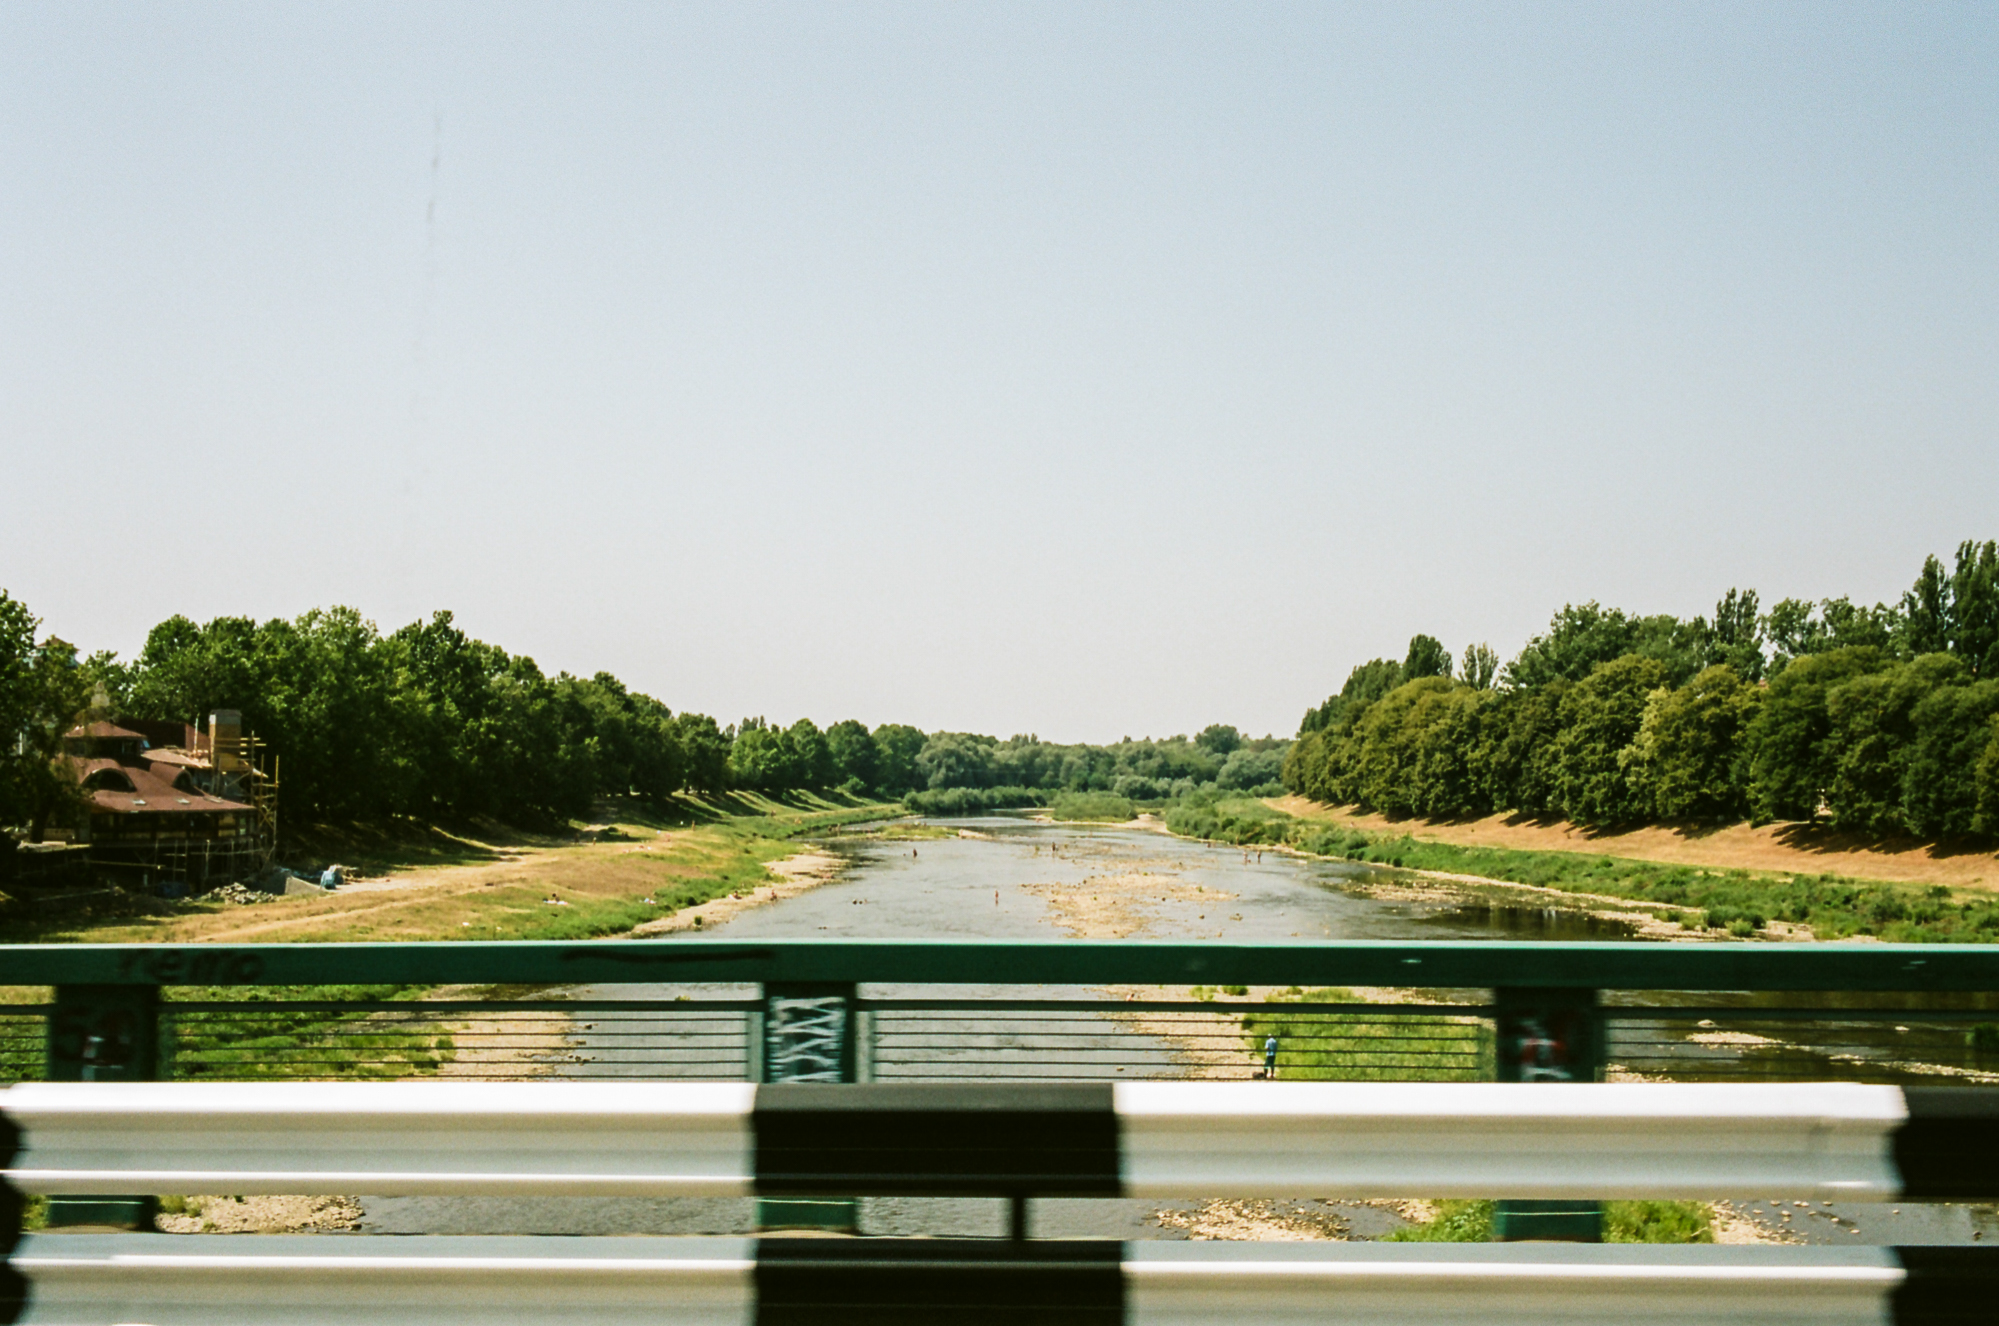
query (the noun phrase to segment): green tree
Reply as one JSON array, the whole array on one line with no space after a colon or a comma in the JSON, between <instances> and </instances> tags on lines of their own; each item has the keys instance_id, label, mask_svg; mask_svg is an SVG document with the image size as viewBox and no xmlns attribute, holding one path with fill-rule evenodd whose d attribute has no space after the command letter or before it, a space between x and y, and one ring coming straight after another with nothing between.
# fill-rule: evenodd
<instances>
[{"instance_id":1,"label":"green tree","mask_svg":"<svg viewBox=\"0 0 1999 1326\"><path fill-rule=\"evenodd\" d=\"M1282 766L1281 777L1286 788L1294 794L1320 801L1330 801L1321 784L1321 775L1326 757L1325 747L1329 736L1322 730L1306 730L1291 746Z\"/></svg>"},{"instance_id":2,"label":"green tree","mask_svg":"<svg viewBox=\"0 0 1999 1326\"><path fill-rule=\"evenodd\" d=\"M642 693L630 691L616 676L601 672L586 681L563 675L557 683L574 741L589 744L592 791L603 795L622 796L635 793L659 803L685 786L686 769L671 711L661 702Z\"/></svg>"},{"instance_id":3,"label":"green tree","mask_svg":"<svg viewBox=\"0 0 1999 1326\"><path fill-rule=\"evenodd\" d=\"M1901 649L1906 655L1920 655L1946 652L1951 642L1950 613L1950 578L1937 558L1930 556L1926 560L1915 582L1902 598L1900 615L1903 626Z\"/></svg>"},{"instance_id":4,"label":"green tree","mask_svg":"<svg viewBox=\"0 0 1999 1326\"><path fill-rule=\"evenodd\" d=\"M1558 680L1577 682L1589 676L1596 667L1633 652L1638 639L1638 622L1617 609L1604 609L1593 601L1581 605L1567 604L1552 618L1547 633L1533 637L1505 670L1505 683L1512 688L1537 689Z\"/></svg>"},{"instance_id":5,"label":"green tree","mask_svg":"<svg viewBox=\"0 0 1999 1326\"><path fill-rule=\"evenodd\" d=\"M899 794L925 786L917 766L917 759L926 742L925 734L911 726L903 724L883 724L875 728L872 734L878 751L879 787L886 794Z\"/></svg>"},{"instance_id":6,"label":"green tree","mask_svg":"<svg viewBox=\"0 0 1999 1326\"><path fill-rule=\"evenodd\" d=\"M1433 675L1411 681L1393 690L1370 707L1353 730L1348 761L1351 772L1346 799L1392 815L1418 814L1413 778L1424 734L1424 700L1451 690L1451 680Z\"/></svg>"},{"instance_id":7,"label":"green tree","mask_svg":"<svg viewBox=\"0 0 1999 1326\"><path fill-rule=\"evenodd\" d=\"M1807 654L1788 665L1771 681L1766 699L1746 734L1751 812L1757 821L1813 819L1830 792L1840 758L1827 697L1836 688L1857 677L1881 672L1894 666L1893 660L1877 647L1861 646Z\"/></svg>"},{"instance_id":8,"label":"green tree","mask_svg":"<svg viewBox=\"0 0 1999 1326\"><path fill-rule=\"evenodd\" d=\"M259 627L251 618L221 617L201 627L179 614L152 628L138 661L131 699L134 716L165 721L199 722L218 707L241 711L253 730L269 734L270 728L262 701L274 683L261 647Z\"/></svg>"},{"instance_id":9,"label":"green tree","mask_svg":"<svg viewBox=\"0 0 1999 1326\"><path fill-rule=\"evenodd\" d=\"M1916 702L1911 713L1913 732L1902 782L1902 820L1908 831L1924 838L1963 835L1976 831L1980 818L1978 778L1980 761L1990 743L1994 718L1999 715L1999 678L1987 678L1967 684L1939 686Z\"/></svg>"},{"instance_id":10,"label":"green tree","mask_svg":"<svg viewBox=\"0 0 1999 1326\"><path fill-rule=\"evenodd\" d=\"M1976 832L1991 836L1999 836L1999 718L1995 718L1988 726L1988 738L1975 772L1977 809L1973 827Z\"/></svg>"},{"instance_id":11,"label":"green tree","mask_svg":"<svg viewBox=\"0 0 1999 1326\"><path fill-rule=\"evenodd\" d=\"M810 719L800 718L785 730L784 737L788 758L791 787L823 789L835 784L834 764L830 747L825 735Z\"/></svg>"},{"instance_id":12,"label":"green tree","mask_svg":"<svg viewBox=\"0 0 1999 1326\"><path fill-rule=\"evenodd\" d=\"M762 718L744 719L736 730L729 757L729 779L732 786L771 793L794 785L789 751L781 733Z\"/></svg>"},{"instance_id":13,"label":"green tree","mask_svg":"<svg viewBox=\"0 0 1999 1326\"><path fill-rule=\"evenodd\" d=\"M1667 820L1734 820L1748 813L1747 733L1761 705L1763 693L1725 663L1702 670L1685 688L1655 690L1648 699L1636 738L1622 757L1652 815Z\"/></svg>"},{"instance_id":14,"label":"green tree","mask_svg":"<svg viewBox=\"0 0 1999 1326\"><path fill-rule=\"evenodd\" d=\"M1452 669L1452 655L1435 637L1419 634L1410 639L1407 653L1400 670L1400 681L1405 682L1432 677L1450 677Z\"/></svg>"},{"instance_id":15,"label":"green tree","mask_svg":"<svg viewBox=\"0 0 1999 1326\"><path fill-rule=\"evenodd\" d=\"M25 764L28 757L21 741L31 721L33 694L30 677L37 650L37 630L40 624L23 603L0 590L0 825L24 824L29 817L30 802Z\"/></svg>"},{"instance_id":16,"label":"green tree","mask_svg":"<svg viewBox=\"0 0 1999 1326\"><path fill-rule=\"evenodd\" d=\"M1552 753L1555 764L1555 799L1562 812L1573 821L1585 824L1631 823L1645 818L1645 798L1622 754L1636 737L1650 696L1667 683L1667 668L1656 659L1629 655L1601 665L1569 691L1562 702L1560 714L1561 731L1555 739Z\"/></svg>"},{"instance_id":17,"label":"green tree","mask_svg":"<svg viewBox=\"0 0 1999 1326\"><path fill-rule=\"evenodd\" d=\"M1352 800L1393 815L1461 815L1478 807L1480 787L1471 762L1477 744L1466 725L1474 723L1482 693L1435 676L1406 683L1372 706L1352 734L1349 757Z\"/></svg>"},{"instance_id":18,"label":"green tree","mask_svg":"<svg viewBox=\"0 0 1999 1326\"><path fill-rule=\"evenodd\" d=\"M1403 683L1402 665L1390 659L1374 659L1353 668L1339 692L1316 708L1308 711L1301 725L1300 733L1351 726L1368 706Z\"/></svg>"},{"instance_id":19,"label":"green tree","mask_svg":"<svg viewBox=\"0 0 1999 1326\"><path fill-rule=\"evenodd\" d=\"M879 770L879 753L874 739L864 724L852 719L834 723L826 732L826 739L833 767L832 782L843 786L852 783L863 789L870 789L878 786Z\"/></svg>"},{"instance_id":20,"label":"green tree","mask_svg":"<svg viewBox=\"0 0 1999 1326\"><path fill-rule=\"evenodd\" d=\"M42 842L52 821L76 813L84 804L84 795L70 764L62 758L66 734L85 717L94 682L84 670L74 645L50 636L38 644L29 658L24 681L27 702L14 772L17 788L15 795L26 811L30 841Z\"/></svg>"},{"instance_id":21,"label":"green tree","mask_svg":"<svg viewBox=\"0 0 1999 1326\"><path fill-rule=\"evenodd\" d=\"M1457 674L1466 684L1475 690L1488 691L1493 688L1499 672L1499 662L1496 654L1485 642L1466 646Z\"/></svg>"},{"instance_id":22,"label":"green tree","mask_svg":"<svg viewBox=\"0 0 1999 1326\"><path fill-rule=\"evenodd\" d=\"M1999 543L1966 541L1959 546L1949 584L1950 649L1967 664L1973 675L1986 678L1999 677Z\"/></svg>"},{"instance_id":23,"label":"green tree","mask_svg":"<svg viewBox=\"0 0 1999 1326\"><path fill-rule=\"evenodd\" d=\"M1670 615L1633 616L1592 603L1566 606L1554 616L1546 633L1532 638L1506 670L1503 678L1508 687L1532 689L1558 680L1581 681L1606 662L1630 655L1652 658L1663 666L1668 685L1682 685L1708 663L1717 643L1715 629L1699 618L1686 623ZM1744 596L1734 595L1737 612ZM1753 617L1753 594L1746 597ZM1723 599L1722 608L1730 609L1731 599Z\"/></svg>"},{"instance_id":24,"label":"green tree","mask_svg":"<svg viewBox=\"0 0 1999 1326\"><path fill-rule=\"evenodd\" d=\"M1232 751L1213 774L1212 781L1218 789L1249 791L1281 782L1286 758L1291 747L1289 742L1270 747L1243 745Z\"/></svg>"},{"instance_id":25,"label":"green tree","mask_svg":"<svg viewBox=\"0 0 1999 1326\"><path fill-rule=\"evenodd\" d=\"M676 736L686 767L686 787L712 796L728 791L730 740L710 715L683 713L675 719Z\"/></svg>"},{"instance_id":26,"label":"green tree","mask_svg":"<svg viewBox=\"0 0 1999 1326\"><path fill-rule=\"evenodd\" d=\"M1873 647L1889 657L1905 630L1900 611L1886 605L1860 606L1843 597L1821 601L1817 606L1802 600L1786 599L1773 606L1763 623L1774 653L1769 666L1772 677L1780 673L1793 659L1846 648Z\"/></svg>"},{"instance_id":27,"label":"green tree","mask_svg":"<svg viewBox=\"0 0 1999 1326\"><path fill-rule=\"evenodd\" d=\"M1243 744L1242 734L1232 725L1211 724L1200 732L1194 739L1195 744L1219 758L1225 759Z\"/></svg>"},{"instance_id":28,"label":"green tree","mask_svg":"<svg viewBox=\"0 0 1999 1326\"><path fill-rule=\"evenodd\" d=\"M1492 808L1485 789L1490 785L1478 763L1481 719L1490 694L1439 677L1411 682L1382 700L1364 719L1363 748L1359 761L1365 798L1391 812L1436 817L1458 817L1481 814Z\"/></svg>"},{"instance_id":29,"label":"green tree","mask_svg":"<svg viewBox=\"0 0 1999 1326\"><path fill-rule=\"evenodd\" d=\"M1741 677L1753 682L1763 678L1766 664L1763 621L1758 612L1758 596L1754 590L1743 591L1732 587L1716 605L1714 625L1711 629L1706 661L1710 664L1727 664Z\"/></svg>"},{"instance_id":30,"label":"green tree","mask_svg":"<svg viewBox=\"0 0 1999 1326\"><path fill-rule=\"evenodd\" d=\"M82 809L85 797L67 762L61 759L65 734L83 718L97 680L70 644L53 636L37 640L38 621L21 602L0 591L0 824L26 826L31 841L42 841L53 819Z\"/></svg>"},{"instance_id":31,"label":"green tree","mask_svg":"<svg viewBox=\"0 0 1999 1326\"><path fill-rule=\"evenodd\" d=\"M929 737L916 759L916 771L929 789L987 787L993 786L996 741L989 737L965 733L936 733Z\"/></svg>"},{"instance_id":32,"label":"green tree","mask_svg":"<svg viewBox=\"0 0 1999 1326\"><path fill-rule=\"evenodd\" d=\"M1562 705L1574 684L1560 679L1540 688L1499 690L1484 709L1473 766L1483 782L1485 802L1495 808L1508 808L1532 815L1559 813L1557 781L1556 740L1562 730Z\"/></svg>"},{"instance_id":33,"label":"green tree","mask_svg":"<svg viewBox=\"0 0 1999 1326\"><path fill-rule=\"evenodd\" d=\"M1911 831L1905 813L1905 791L1916 734L1916 711L1921 702L1941 688L1963 685L1969 678L1968 668L1952 654L1932 653L1882 671L1859 676L1831 689L1826 699L1832 729L1829 742L1835 754L1834 775L1826 796L1835 826L1874 833L1893 834Z\"/></svg>"}]
</instances>

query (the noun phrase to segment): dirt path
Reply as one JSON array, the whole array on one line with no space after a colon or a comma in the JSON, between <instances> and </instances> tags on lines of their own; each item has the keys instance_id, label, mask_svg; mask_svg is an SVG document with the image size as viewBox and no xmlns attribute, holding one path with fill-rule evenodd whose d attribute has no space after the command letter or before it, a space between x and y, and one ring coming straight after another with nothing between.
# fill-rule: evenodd
<instances>
[{"instance_id":1,"label":"dirt path","mask_svg":"<svg viewBox=\"0 0 1999 1326\"><path fill-rule=\"evenodd\" d=\"M672 893L684 880L734 881L738 892L764 882L763 846L705 827L619 840L503 849L487 860L461 865L424 866L352 881L331 893L277 897L249 906L196 912L127 927L109 926L91 938L153 942L265 942L304 939L347 940L408 940L538 938L538 931L575 932L579 923L601 918L599 933L617 934L672 904L653 896Z\"/></svg>"},{"instance_id":2,"label":"dirt path","mask_svg":"<svg viewBox=\"0 0 1999 1326\"><path fill-rule=\"evenodd\" d=\"M1375 832L1405 833L1420 840L1457 845L1581 853L1713 868L1809 874L1831 873L1854 878L1999 889L1999 856L1989 851L1958 851L1918 842L1879 842L1804 824L1732 825L1709 830L1651 826L1615 831L1594 831L1570 824L1534 821L1515 815L1497 815L1470 821L1391 820L1384 816L1289 796L1268 801L1271 806L1303 819Z\"/></svg>"}]
</instances>

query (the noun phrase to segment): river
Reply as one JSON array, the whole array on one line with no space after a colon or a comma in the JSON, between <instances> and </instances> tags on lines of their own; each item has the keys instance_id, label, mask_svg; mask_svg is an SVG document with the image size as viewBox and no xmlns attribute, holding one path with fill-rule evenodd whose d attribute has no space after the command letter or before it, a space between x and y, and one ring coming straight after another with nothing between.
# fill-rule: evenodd
<instances>
[{"instance_id":1,"label":"river","mask_svg":"<svg viewBox=\"0 0 1999 1326\"><path fill-rule=\"evenodd\" d=\"M1081 937L1280 942L1289 939L1619 939L1633 937L1630 925L1574 908L1468 902L1443 890L1391 890L1396 896L1375 896L1374 889L1394 883L1399 873L1362 865L1200 843L1129 826L1087 826L998 816L925 822L963 836L908 842L836 835L825 844L853 863L836 881L776 905L742 913L719 932L730 938L818 937L1039 939Z\"/></svg>"}]
</instances>

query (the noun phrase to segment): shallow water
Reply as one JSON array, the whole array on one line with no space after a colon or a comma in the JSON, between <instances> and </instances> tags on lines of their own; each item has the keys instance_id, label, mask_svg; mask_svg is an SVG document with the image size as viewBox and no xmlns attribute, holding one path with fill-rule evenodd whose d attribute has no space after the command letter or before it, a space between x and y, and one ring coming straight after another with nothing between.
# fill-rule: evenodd
<instances>
[{"instance_id":1,"label":"shallow water","mask_svg":"<svg viewBox=\"0 0 1999 1326\"><path fill-rule=\"evenodd\" d=\"M1073 888L1096 876L1156 875L1165 895L1136 899L1127 938L1171 940L1210 939L1244 942L1341 939L1630 939L1632 927L1579 910L1369 897L1359 886L1393 879L1397 873L1359 865L1198 843L1143 829L1047 824L1009 816L927 822L983 835L908 843L836 837L823 844L853 862L837 880L782 902L746 911L714 932L729 938L791 937L1044 939L1070 937L1077 931L1039 890ZM1177 897L1191 887L1216 897Z\"/></svg>"}]
</instances>

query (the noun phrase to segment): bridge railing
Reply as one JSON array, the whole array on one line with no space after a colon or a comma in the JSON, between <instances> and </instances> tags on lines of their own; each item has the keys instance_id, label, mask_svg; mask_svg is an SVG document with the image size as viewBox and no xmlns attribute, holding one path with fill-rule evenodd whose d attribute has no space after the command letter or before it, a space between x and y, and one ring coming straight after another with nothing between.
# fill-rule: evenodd
<instances>
[{"instance_id":1,"label":"bridge railing","mask_svg":"<svg viewBox=\"0 0 1999 1326\"><path fill-rule=\"evenodd\" d=\"M953 1075L1063 1077L1254 1075L1262 1066L1248 1039L1280 1038L1279 1065L1313 1077L1590 1080L1612 1063L1643 1075L1803 1077L1930 1075L1999 1079L1999 945L1352 942L1283 944L796 940L755 943L677 939L572 943L0 946L0 986L52 988L53 999L0 1005L0 1080L264 1076L379 1076L547 1074L669 1076L724 1080L845 1080ZM536 1058L553 1045L571 1057Z\"/></svg>"},{"instance_id":2,"label":"bridge railing","mask_svg":"<svg viewBox=\"0 0 1999 1326\"><path fill-rule=\"evenodd\" d=\"M1999 945L1377 942L1203 943L671 939L656 942L0 946L0 983L52 989L52 997L0 1007L0 1080L149 1081L444 1079L684 1080L757 1082L1128 1081L1169 1078L1389 1081L1802 1080L1999 1083ZM1588 1234L1597 1217L1587 1205L1564 1213L1507 1205L1499 1223L1509 1235Z\"/></svg>"}]
</instances>

